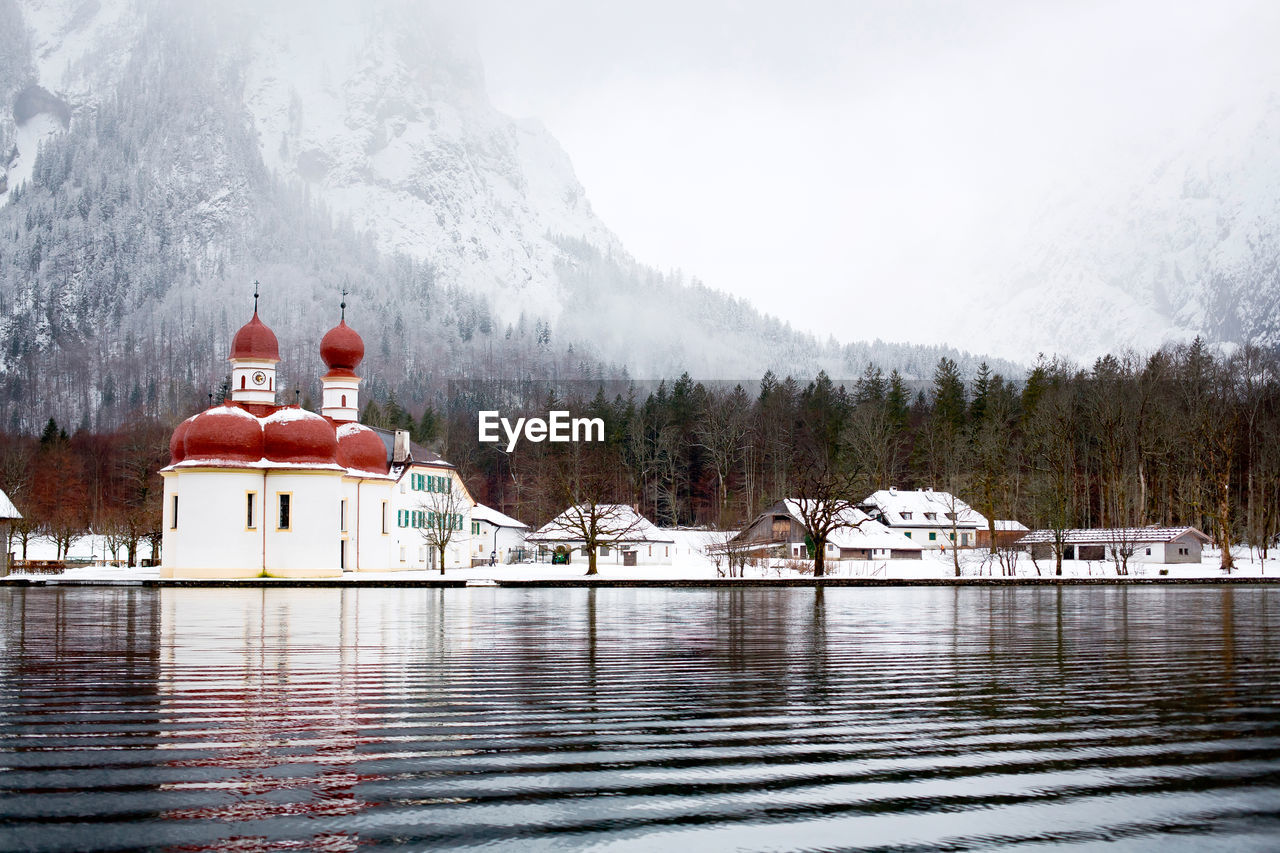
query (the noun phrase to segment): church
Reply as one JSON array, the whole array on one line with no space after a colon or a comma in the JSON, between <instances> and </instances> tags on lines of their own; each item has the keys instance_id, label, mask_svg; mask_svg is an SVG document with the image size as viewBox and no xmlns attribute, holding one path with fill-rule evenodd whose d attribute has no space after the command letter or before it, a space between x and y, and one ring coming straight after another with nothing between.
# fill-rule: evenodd
<instances>
[{"instance_id":1,"label":"church","mask_svg":"<svg viewBox=\"0 0 1280 853\"><path fill-rule=\"evenodd\" d=\"M327 370L322 379L322 405L319 415L296 405L277 405L276 368L280 361L277 337L258 317L256 291L253 317L234 336L230 348L231 384L229 398L179 423L170 441L170 463L160 470L164 482L162 578L340 578L344 573L440 569L442 542L444 568L469 566L472 499L453 465L410 441L408 432L372 428L358 423L360 377L355 373L364 355L363 339L345 323L345 301L340 322L322 337L319 354Z\"/></svg>"}]
</instances>

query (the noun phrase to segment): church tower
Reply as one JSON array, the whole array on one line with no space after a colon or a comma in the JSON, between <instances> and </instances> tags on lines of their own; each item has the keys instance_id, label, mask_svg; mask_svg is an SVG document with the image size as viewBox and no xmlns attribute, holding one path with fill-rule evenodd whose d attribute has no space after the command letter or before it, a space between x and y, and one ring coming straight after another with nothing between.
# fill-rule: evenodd
<instances>
[{"instance_id":1,"label":"church tower","mask_svg":"<svg viewBox=\"0 0 1280 853\"><path fill-rule=\"evenodd\" d=\"M345 291L340 323L325 334L321 342L320 353L328 371L322 379L322 403L321 414L337 423L357 421L359 412L358 389L361 379L353 372L363 359L364 347L362 337L345 324Z\"/></svg>"},{"instance_id":2,"label":"church tower","mask_svg":"<svg viewBox=\"0 0 1280 853\"><path fill-rule=\"evenodd\" d=\"M257 303L259 297L257 283L255 282L253 318L237 332L233 339L229 358L232 368L231 383L231 398L233 402L273 405L275 401L276 366L280 362L277 337L258 317Z\"/></svg>"}]
</instances>

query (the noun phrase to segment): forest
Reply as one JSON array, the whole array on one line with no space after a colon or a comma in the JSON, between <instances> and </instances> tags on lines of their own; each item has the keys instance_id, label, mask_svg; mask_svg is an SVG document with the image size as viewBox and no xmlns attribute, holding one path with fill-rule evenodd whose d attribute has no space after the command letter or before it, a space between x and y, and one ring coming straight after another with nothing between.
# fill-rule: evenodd
<instances>
[{"instance_id":1,"label":"forest","mask_svg":"<svg viewBox=\"0 0 1280 853\"><path fill-rule=\"evenodd\" d=\"M560 382L478 380L458 383L417 414L398 404L394 391L365 403L361 420L372 425L406 429L457 465L476 499L538 527L574 501L631 503L658 525L737 529L778 498L834 495L857 501L880 487L931 488L956 494L990 519L1017 519L1033 529L1183 525L1199 527L1216 541L1274 549L1280 532L1280 356L1253 347L1219 354L1199 340L1151 354L1101 357L1088 370L1044 357L1022 377L1005 377L982 366L968 378L949 357L938 359L931 381L913 382L870 365L857 380L839 384L822 373L806 381L769 374L753 383L698 382L686 376L645 389L632 380ZM67 432L51 419L40 435L0 435L0 485L27 517L12 533L18 558L33 535L49 537L64 551L75 536L92 530L115 542L132 559L159 536L159 476L173 423L141 415L130 427L109 433ZM477 441L476 412L495 408L512 417L561 409L606 422L605 442L558 444L522 442L512 451Z\"/></svg>"}]
</instances>

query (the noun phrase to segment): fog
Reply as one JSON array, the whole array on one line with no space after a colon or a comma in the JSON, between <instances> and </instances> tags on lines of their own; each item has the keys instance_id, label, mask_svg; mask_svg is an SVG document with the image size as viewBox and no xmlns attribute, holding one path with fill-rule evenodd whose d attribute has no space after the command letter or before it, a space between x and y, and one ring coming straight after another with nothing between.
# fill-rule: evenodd
<instances>
[{"instance_id":1,"label":"fog","mask_svg":"<svg viewBox=\"0 0 1280 853\"><path fill-rule=\"evenodd\" d=\"M896 0L786 4L722 0L692 4L662 0L625 4L570 0L524 4L485 1L469 7L494 103L512 115L540 118L568 151L597 212L641 261L686 272L806 328L839 336L973 343L950 326L955 307L978 283L995 281L1038 236L1035 217L1069 196L1098 199L1148 175L1156 161L1194 145L1216 114L1261 100L1277 78L1280 4L1265 2L903 2Z\"/></svg>"}]
</instances>

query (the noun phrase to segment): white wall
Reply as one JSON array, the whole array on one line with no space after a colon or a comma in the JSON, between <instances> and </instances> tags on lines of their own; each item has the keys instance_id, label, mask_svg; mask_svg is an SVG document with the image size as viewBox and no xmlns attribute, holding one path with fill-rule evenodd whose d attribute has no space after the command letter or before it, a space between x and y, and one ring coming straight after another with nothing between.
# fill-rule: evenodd
<instances>
[{"instance_id":1,"label":"white wall","mask_svg":"<svg viewBox=\"0 0 1280 853\"><path fill-rule=\"evenodd\" d=\"M350 546L356 555L353 559L349 559L348 570L371 571L386 571L398 568L398 561L393 560L395 525L395 514L392 503L392 493L396 483L390 480L348 479L347 486L351 495L348 499L352 521L349 525L349 534L355 544ZM382 504L387 501L387 533L383 533Z\"/></svg>"},{"instance_id":2,"label":"white wall","mask_svg":"<svg viewBox=\"0 0 1280 853\"><path fill-rule=\"evenodd\" d=\"M164 476L162 567L166 570L196 570L200 569L241 570L249 577L262 571L264 531L264 480L261 472L252 470L181 470ZM256 492L253 528L248 527L246 494ZM173 498L176 494L178 501L177 527L174 526Z\"/></svg>"},{"instance_id":3,"label":"white wall","mask_svg":"<svg viewBox=\"0 0 1280 853\"><path fill-rule=\"evenodd\" d=\"M892 530L909 536L912 542L927 550L932 549L936 550L951 544L950 536L952 532L950 528L920 528L905 526L890 526ZM972 528L958 527L955 532L959 547L973 547L976 542L976 531ZM936 534L936 538L931 541L929 537L930 532Z\"/></svg>"},{"instance_id":4,"label":"white wall","mask_svg":"<svg viewBox=\"0 0 1280 853\"><path fill-rule=\"evenodd\" d=\"M266 528L266 565L268 573L275 569L339 570L340 517L340 503L342 495L342 474L337 471L311 472L272 470L266 476L267 495L264 505ZM278 530L278 496L282 493L291 493L290 530Z\"/></svg>"},{"instance_id":5,"label":"white wall","mask_svg":"<svg viewBox=\"0 0 1280 853\"><path fill-rule=\"evenodd\" d=\"M497 561L504 564L515 550L528 547L525 543L525 529L496 526L487 521L478 521L480 533L472 537L471 553L473 558L488 560L492 551L497 551Z\"/></svg>"}]
</instances>

